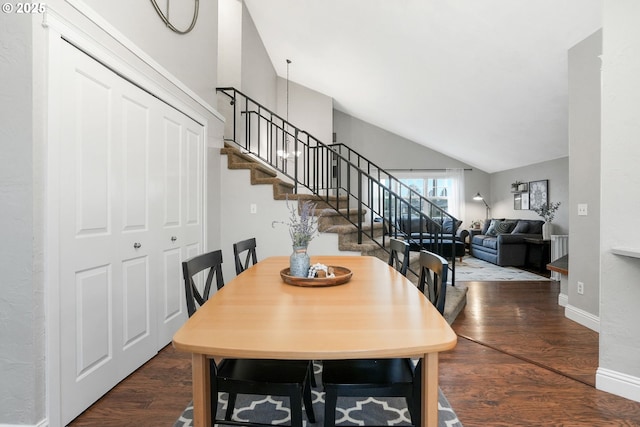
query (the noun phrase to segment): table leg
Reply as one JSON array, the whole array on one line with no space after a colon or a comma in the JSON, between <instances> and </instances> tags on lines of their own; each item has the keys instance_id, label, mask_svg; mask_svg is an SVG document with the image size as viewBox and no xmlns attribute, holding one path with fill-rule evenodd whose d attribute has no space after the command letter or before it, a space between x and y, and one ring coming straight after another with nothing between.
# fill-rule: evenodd
<instances>
[{"instance_id":1,"label":"table leg","mask_svg":"<svg viewBox=\"0 0 640 427\"><path fill-rule=\"evenodd\" d=\"M192 372L193 394L193 422L195 427L211 427L211 418L210 395L211 391L210 384L210 366L208 358L203 354L192 354Z\"/></svg>"},{"instance_id":2,"label":"table leg","mask_svg":"<svg viewBox=\"0 0 640 427\"><path fill-rule=\"evenodd\" d=\"M422 419L422 427L438 427L438 352L425 354L423 359L422 380L422 403L421 407Z\"/></svg>"}]
</instances>

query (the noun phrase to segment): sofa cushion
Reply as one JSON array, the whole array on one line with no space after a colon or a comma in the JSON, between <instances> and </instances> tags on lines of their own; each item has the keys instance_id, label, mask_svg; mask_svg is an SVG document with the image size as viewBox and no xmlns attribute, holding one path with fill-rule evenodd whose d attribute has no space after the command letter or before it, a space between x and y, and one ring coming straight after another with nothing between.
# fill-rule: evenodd
<instances>
[{"instance_id":1,"label":"sofa cushion","mask_svg":"<svg viewBox=\"0 0 640 427\"><path fill-rule=\"evenodd\" d=\"M527 233L529 229L529 223L528 221L518 220L518 221L515 227L512 231L511 233L513 234L520 233Z\"/></svg>"},{"instance_id":2,"label":"sofa cushion","mask_svg":"<svg viewBox=\"0 0 640 427\"><path fill-rule=\"evenodd\" d=\"M483 246L490 249L497 250L498 244L498 239L494 237L488 237L483 240L482 245Z\"/></svg>"},{"instance_id":3,"label":"sofa cushion","mask_svg":"<svg viewBox=\"0 0 640 427\"><path fill-rule=\"evenodd\" d=\"M474 235L471 240L472 242L472 244L476 244L482 246L484 239L485 239L489 236L483 235Z\"/></svg>"}]
</instances>

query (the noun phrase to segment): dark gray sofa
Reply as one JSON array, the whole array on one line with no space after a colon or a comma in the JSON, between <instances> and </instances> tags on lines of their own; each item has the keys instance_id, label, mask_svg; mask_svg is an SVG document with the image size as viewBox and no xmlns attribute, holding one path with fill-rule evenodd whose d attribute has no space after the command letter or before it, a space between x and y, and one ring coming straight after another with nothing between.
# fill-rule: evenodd
<instances>
[{"instance_id":1,"label":"dark gray sofa","mask_svg":"<svg viewBox=\"0 0 640 427\"><path fill-rule=\"evenodd\" d=\"M524 238L535 238L542 239L542 220L507 219L503 218L499 218L486 221L482 230L479 234L471 236L470 247L470 254L475 257L501 266L524 266L526 262L527 248Z\"/></svg>"}]
</instances>

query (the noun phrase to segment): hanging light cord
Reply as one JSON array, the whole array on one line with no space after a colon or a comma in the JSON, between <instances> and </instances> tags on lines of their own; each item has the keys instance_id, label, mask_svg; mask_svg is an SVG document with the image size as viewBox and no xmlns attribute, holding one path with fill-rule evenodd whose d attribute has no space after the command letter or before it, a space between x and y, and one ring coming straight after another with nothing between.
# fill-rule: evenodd
<instances>
[{"instance_id":1,"label":"hanging light cord","mask_svg":"<svg viewBox=\"0 0 640 427\"><path fill-rule=\"evenodd\" d=\"M156 0L150 0L155 9L157 13L168 28L175 32L179 34L186 34L190 32L194 27L196 23L198 17L199 9L199 0L195 0L194 12L191 24L187 29L183 31L178 29L170 23L168 17L164 15L164 14L159 7Z\"/></svg>"},{"instance_id":2,"label":"hanging light cord","mask_svg":"<svg viewBox=\"0 0 640 427\"><path fill-rule=\"evenodd\" d=\"M287 67L287 71L286 90L286 120L288 123L289 117L289 65L292 61L288 59L286 59Z\"/></svg>"}]
</instances>

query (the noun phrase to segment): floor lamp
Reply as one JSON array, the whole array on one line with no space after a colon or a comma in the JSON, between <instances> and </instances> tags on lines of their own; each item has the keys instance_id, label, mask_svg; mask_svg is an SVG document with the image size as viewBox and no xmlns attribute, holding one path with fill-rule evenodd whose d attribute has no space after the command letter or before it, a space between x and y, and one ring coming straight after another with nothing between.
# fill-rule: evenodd
<instances>
[{"instance_id":1,"label":"floor lamp","mask_svg":"<svg viewBox=\"0 0 640 427\"><path fill-rule=\"evenodd\" d=\"M489 214L490 208L489 206L484 199L482 195L479 192L472 198L477 201L481 201L485 204L486 208L486 218L484 219L488 220L489 218Z\"/></svg>"}]
</instances>

